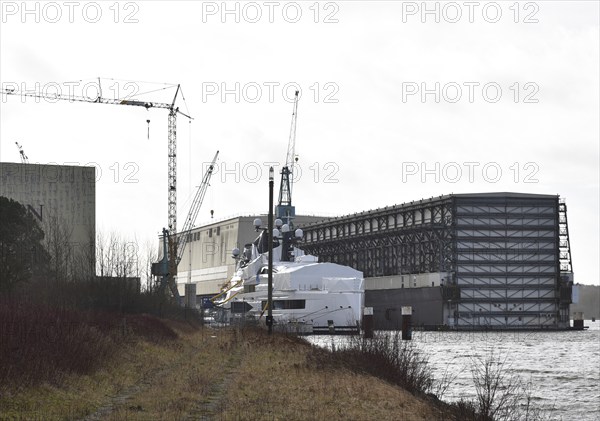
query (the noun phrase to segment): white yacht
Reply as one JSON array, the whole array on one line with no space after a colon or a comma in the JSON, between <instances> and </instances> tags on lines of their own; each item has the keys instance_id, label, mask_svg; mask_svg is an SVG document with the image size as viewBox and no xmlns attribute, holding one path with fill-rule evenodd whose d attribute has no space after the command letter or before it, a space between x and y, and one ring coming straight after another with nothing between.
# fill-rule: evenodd
<instances>
[{"instance_id":1,"label":"white yacht","mask_svg":"<svg viewBox=\"0 0 600 421\"><path fill-rule=\"evenodd\" d=\"M317 257L306 254L296 246L300 243L303 234L301 229L294 229L295 208L292 204L292 192L294 165L298 158L295 154L295 141L299 91L296 91L285 166L282 169L278 204L275 209L276 220L272 235L263 227L259 218L254 221L255 228L260 234L254 243L245 245L243 253L234 248L233 257L237 259L236 273L219 294L211 299L217 310L216 319L222 322L254 322L266 326L268 314L268 250L272 245L272 320L273 328L307 334L320 333L355 333L359 331L364 302L364 284L363 273L349 267L331 263L319 263ZM273 166L270 170L270 205L272 208L273 178Z\"/></svg>"},{"instance_id":2,"label":"white yacht","mask_svg":"<svg viewBox=\"0 0 600 421\"><path fill-rule=\"evenodd\" d=\"M273 268L272 282L273 286L273 329L306 334L342 334L359 332L364 302L364 281L362 272L349 267L333 263L318 263L318 257L306 254L296 246L302 236L302 229L291 233L287 224L283 225L279 219L275 223L279 229L274 229ZM216 320L228 323L242 322L265 325L268 311L268 235L267 230L261 230L260 234L254 243L246 245L240 255L239 249L234 249L233 254L238 261L236 273L219 294L212 299L216 309ZM258 230L261 223L258 219L255 223Z\"/></svg>"}]
</instances>

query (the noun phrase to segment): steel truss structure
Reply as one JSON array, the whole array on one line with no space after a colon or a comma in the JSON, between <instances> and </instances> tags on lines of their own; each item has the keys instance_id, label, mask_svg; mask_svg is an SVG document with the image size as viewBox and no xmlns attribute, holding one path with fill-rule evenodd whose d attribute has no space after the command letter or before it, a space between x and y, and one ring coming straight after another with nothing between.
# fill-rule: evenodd
<instances>
[{"instance_id":1,"label":"steel truss structure","mask_svg":"<svg viewBox=\"0 0 600 421\"><path fill-rule=\"evenodd\" d=\"M446 196L426 201L394 206L338 218L334 218L304 227L304 243L302 247L307 252L319 256L320 260L347 265L363 272L365 277L448 271L452 271L452 243L454 212L452 199Z\"/></svg>"},{"instance_id":2,"label":"steel truss structure","mask_svg":"<svg viewBox=\"0 0 600 421\"><path fill-rule=\"evenodd\" d=\"M362 271L366 278L373 277L437 272L446 274L447 283L441 287L445 324L459 328L567 328L569 323L569 306L571 302L572 268L565 204L558 196L510 193L486 193L447 195L331 219L304 227L305 240L302 248L309 253L319 256L320 260L348 265Z\"/></svg>"}]
</instances>

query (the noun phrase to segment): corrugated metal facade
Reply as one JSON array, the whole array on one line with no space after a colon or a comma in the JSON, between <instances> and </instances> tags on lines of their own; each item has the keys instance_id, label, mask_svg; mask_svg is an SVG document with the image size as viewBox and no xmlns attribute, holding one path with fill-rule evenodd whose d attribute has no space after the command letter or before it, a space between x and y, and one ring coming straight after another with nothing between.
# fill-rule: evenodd
<instances>
[{"instance_id":1,"label":"corrugated metal facade","mask_svg":"<svg viewBox=\"0 0 600 421\"><path fill-rule=\"evenodd\" d=\"M462 329L559 329L568 327L572 276L570 264L561 266L566 226L566 204L559 202L558 196L514 193L485 193L448 195L332 219L305 227L305 251L320 256L321 260L350 265L364 272L366 277L397 277L403 275L433 273L439 274L440 284L422 288L437 288L441 297L439 304L442 308L439 324ZM374 307L375 314L389 312L403 305L412 305L418 308L432 305L420 301L418 294L402 289L391 289L388 297L370 290L367 278L366 303ZM418 316L414 321L429 324L433 319ZM564 220L560 219L562 206L564 207ZM403 297L391 301L390 296Z\"/></svg>"},{"instance_id":2,"label":"corrugated metal facade","mask_svg":"<svg viewBox=\"0 0 600 421\"><path fill-rule=\"evenodd\" d=\"M551 328L568 327L568 304L565 315L560 298L560 274L558 244L558 197L537 195L505 195L483 196L455 196L455 223L454 238L455 282L460 292L460 301L452 303L448 317L455 326L478 327L483 326L513 328Z\"/></svg>"}]
</instances>

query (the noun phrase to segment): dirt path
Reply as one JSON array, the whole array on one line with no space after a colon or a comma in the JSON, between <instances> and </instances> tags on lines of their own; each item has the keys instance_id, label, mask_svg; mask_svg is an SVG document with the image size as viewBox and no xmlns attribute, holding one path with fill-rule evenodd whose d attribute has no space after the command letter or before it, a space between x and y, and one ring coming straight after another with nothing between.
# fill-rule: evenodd
<instances>
[{"instance_id":1,"label":"dirt path","mask_svg":"<svg viewBox=\"0 0 600 421\"><path fill-rule=\"evenodd\" d=\"M136 405L127 406L135 397L151 387L156 387L160 384L160 380L166 376L170 372L178 367L186 360L192 357L193 348L186 352L182 353L171 363L158 368L148 369L139 380L139 381L123 390L117 395L112 397L109 402L100 407L97 411L80 420L83 421L99 421L105 419L114 419L110 416L119 408L124 408L130 411L135 411L141 409Z\"/></svg>"},{"instance_id":2,"label":"dirt path","mask_svg":"<svg viewBox=\"0 0 600 421\"><path fill-rule=\"evenodd\" d=\"M208 330L201 336L197 335L187 339L185 347L173 354L173 359L166 364L145 368L145 372L138 381L111 398L93 413L80 421L123 420L216 420L221 419L229 387L237 372L243 357L242 348L238 339L230 330Z\"/></svg>"},{"instance_id":3,"label":"dirt path","mask_svg":"<svg viewBox=\"0 0 600 421\"><path fill-rule=\"evenodd\" d=\"M236 374L242 360L242 350L238 347L230 356L227 363L227 369L223 374L222 378L213 384L209 391L209 394L192 407L185 420L192 420L211 421L220 419L220 414L222 413L229 386L232 380Z\"/></svg>"}]
</instances>

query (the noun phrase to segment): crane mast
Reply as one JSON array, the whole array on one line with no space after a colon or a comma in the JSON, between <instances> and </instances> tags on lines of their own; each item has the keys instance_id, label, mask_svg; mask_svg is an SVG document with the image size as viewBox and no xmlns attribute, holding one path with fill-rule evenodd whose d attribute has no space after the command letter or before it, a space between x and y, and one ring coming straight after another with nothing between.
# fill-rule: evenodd
<instances>
[{"instance_id":1,"label":"crane mast","mask_svg":"<svg viewBox=\"0 0 600 421\"><path fill-rule=\"evenodd\" d=\"M153 102L127 99L111 99L102 97L100 88L98 98L91 98L83 96L71 95L49 94L38 93L29 91L19 91L13 88L4 88L0 90L0 94L27 97L57 101L80 102L115 105L141 106L147 109L154 108L166 109L169 111L168 118L168 181L167 185L168 191L168 232L169 268L174 271L173 276L175 275L177 266L176 261L178 254L176 238L177 226L177 170L176 166L177 150L177 115L180 114L192 120L190 116L180 111L175 105L178 94L181 88L178 84L172 103ZM19 146L22 160L27 158L22 150ZM177 289L175 288L174 296L178 299Z\"/></svg>"},{"instance_id":2,"label":"crane mast","mask_svg":"<svg viewBox=\"0 0 600 421\"><path fill-rule=\"evenodd\" d=\"M176 181L177 176L176 161L177 144L176 139L177 115L179 109L174 107L180 88L178 84L176 92L170 107L169 106L168 125L168 225L170 232L174 233L177 232L177 208L176 204L177 200Z\"/></svg>"},{"instance_id":3,"label":"crane mast","mask_svg":"<svg viewBox=\"0 0 600 421\"><path fill-rule=\"evenodd\" d=\"M295 145L298 103L299 97L299 91L295 91L295 95L292 118L290 129L285 166L281 169L281 178L278 203L275 209L275 216L280 219L291 228L293 227L293 220L295 216L295 208L292 204L293 170L294 165L297 160L295 153Z\"/></svg>"}]
</instances>

